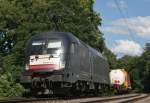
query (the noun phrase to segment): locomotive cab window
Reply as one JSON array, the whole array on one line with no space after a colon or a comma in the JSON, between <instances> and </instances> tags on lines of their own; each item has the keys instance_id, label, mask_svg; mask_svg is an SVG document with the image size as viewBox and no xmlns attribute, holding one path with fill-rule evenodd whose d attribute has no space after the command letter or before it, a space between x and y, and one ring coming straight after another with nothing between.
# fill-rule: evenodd
<instances>
[{"instance_id":1,"label":"locomotive cab window","mask_svg":"<svg viewBox=\"0 0 150 103\"><path fill-rule=\"evenodd\" d=\"M45 43L45 42L41 40L37 40L32 42L32 47L30 48L31 50L31 54L36 54L34 55L41 54L42 54Z\"/></svg>"},{"instance_id":2,"label":"locomotive cab window","mask_svg":"<svg viewBox=\"0 0 150 103\"><path fill-rule=\"evenodd\" d=\"M47 52L51 54L58 54L63 53L62 46L62 42L58 40L50 40L49 42L48 40L47 47Z\"/></svg>"},{"instance_id":3,"label":"locomotive cab window","mask_svg":"<svg viewBox=\"0 0 150 103\"><path fill-rule=\"evenodd\" d=\"M72 44L71 42L71 53L74 54L75 52L75 51L77 44L73 42Z\"/></svg>"},{"instance_id":4,"label":"locomotive cab window","mask_svg":"<svg viewBox=\"0 0 150 103\"><path fill-rule=\"evenodd\" d=\"M48 42L48 44L47 48L49 49L52 48L50 49L55 48L61 48L61 41L52 41Z\"/></svg>"},{"instance_id":5,"label":"locomotive cab window","mask_svg":"<svg viewBox=\"0 0 150 103\"><path fill-rule=\"evenodd\" d=\"M40 46L46 44L42 41L34 41L33 43L32 41L32 46Z\"/></svg>"},{"instance_id":6,"label":"locomotive cab window","mask_svg":"<svg viewBox=\"0 0 150 103\"><path fill-rule=\"evenodd\" d=\"M59 54L63 52L62 47L62 42L59 40L51 40L45 41L47 40L43 41L45 40L41 41L43 40L37 40L33 41L31 45L32 45L31 49L31 53L32 55L47 54Z\"/></svg>"}]
</instances>

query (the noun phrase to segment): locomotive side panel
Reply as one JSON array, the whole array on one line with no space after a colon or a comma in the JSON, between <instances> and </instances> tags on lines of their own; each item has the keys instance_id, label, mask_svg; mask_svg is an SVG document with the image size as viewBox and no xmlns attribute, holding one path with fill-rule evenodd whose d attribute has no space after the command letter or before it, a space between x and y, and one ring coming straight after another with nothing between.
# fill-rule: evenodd
<instances>
[{"instance_id":1,"label":"locomotive side panel","mask_svg":"<svg viewBox=\"0 0 150 103\"><path fill-rule=\"evenodd\" d=\"M92 77L94 82L98 83L105 84L109 85L110 84L109 79L110 81L109 77L108 73L109 75L109 66L106 59L101 55L103 54L101 54L95 50L89 47L89 49L92 55L91 56L91 61L93 62L92 67L92 71L91 69L92 73Z\"/></svg>"},{"instance_id":2,"label":"locomotive side panel","mask_svg":"<svg viewBox=\"0 0 150 103\"><path fill-rule=\"evenodd\" d=\"M90 66L89 55L88 48L80 42L78 43L74 43L70 45L74 45L76 46L72 48L74 48L74 53L71 53L70 58L71 59L67 62L70 62L70 67L69 67L71 71L72 71L74 75L73 74L72 80L73 82L82 81L91 81L90 78Z\"/></svg>"},{"instance_id":3,"label":"locomotive side panel","mask_svg":"<svg viewBox=\"0 0 150 103\"><path fill-rule=\"evenodd\" d=\"M100 57L96 60L100 62L96 64L98 65L97 70L95 67L95 74L96 76L99 75L99 77L98 81L105 84L109 84L110 83L109 80L109 75L108 77L109 71L109 67L107 63L107 61Z\"/></svg>"}]
</instances>

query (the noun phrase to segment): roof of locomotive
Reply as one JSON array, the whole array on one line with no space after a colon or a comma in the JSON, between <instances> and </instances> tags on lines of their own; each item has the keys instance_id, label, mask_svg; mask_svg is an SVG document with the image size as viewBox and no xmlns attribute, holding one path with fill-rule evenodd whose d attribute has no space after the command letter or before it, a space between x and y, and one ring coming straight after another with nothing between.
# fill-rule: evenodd
<instances>
[{"instance_id":1,"label":"roof of locomotive","mask_svg":"<svg viewBox=\"0 0 150 103\"><path fill-rule=\"evenodd\" d=\"M52 37L57 38L67 38L67 40L69 40L73 42L78 42L79 44L79 39L72 34L73 33L67 32L42 32L37 34L33 36L32 36L31 40L41 38L45 38L43 39L48 38L54 38Z\"/></svg>"},{"instance_id":2,"label":"roof of locomotive","mask_svg":"<svg viewBox=\"0 0 150 103\"><path fill-rule=\"evenodd\" d=\"M99 52L95 49L83 42L81 42L81 40L80 40L70 32L42 32L37 34L33 36L32 36L31 40L37 39L40 38L45 38L43 39L47 38L51 38L49 37L54 38L52 37L57 38L55 37L60 38L68 38L66 39L72 42L75 42L79 44L83 44L84 43L85 46L92 52L97 55L106 60L106 58Z\"/></svg>"}]
</instances>

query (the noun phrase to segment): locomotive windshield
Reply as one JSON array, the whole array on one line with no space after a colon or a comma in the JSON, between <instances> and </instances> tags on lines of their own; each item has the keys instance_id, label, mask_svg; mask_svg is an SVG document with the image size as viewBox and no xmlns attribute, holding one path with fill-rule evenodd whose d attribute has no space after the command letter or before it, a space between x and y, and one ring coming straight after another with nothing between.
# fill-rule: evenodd
<instances>
[{"instance_id":1,"label":"locomotive windshield","mask_svg":"<svg viewBox=\"0 0 150 103\"><path fill-rule=\"evenodd\" d=\"M50 53L54 54L58 54L62 53L62 47L61 49L62 46L61 41L55 41L53 40L52 42L52 40L48 42L47 47L47 52Z\"/></svg>"},{"instance_id":2,"label":"locomotive windshield","mask_svg":"<svg viewBox=\"0 0 150 103\"><path fill-rule=\"evenodd\" d=\"M31 49L29 50L31 50L30 54L34 55L43 54L58 54L62 53L62 42L59 40L51 40L47 41L37 40L35 41L33 41L31 45Z\"/></svg>"}]
</instances>

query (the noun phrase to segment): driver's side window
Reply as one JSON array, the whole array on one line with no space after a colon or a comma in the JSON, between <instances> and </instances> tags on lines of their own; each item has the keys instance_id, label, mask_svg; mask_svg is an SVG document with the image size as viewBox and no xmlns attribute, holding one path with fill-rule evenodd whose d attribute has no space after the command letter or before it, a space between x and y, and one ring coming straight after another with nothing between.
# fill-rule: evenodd
<instances>
[{"instance_id":1,"label":"driver's side window","mask_svg":"<svg viewBox=\"0 0 150 103\"><path fill-rule=\"evenodd\" d=\"M77 44L75 43L71 43L71 54L75 55L74 54L77 52Z\"/></svg>"}]
</instances>

